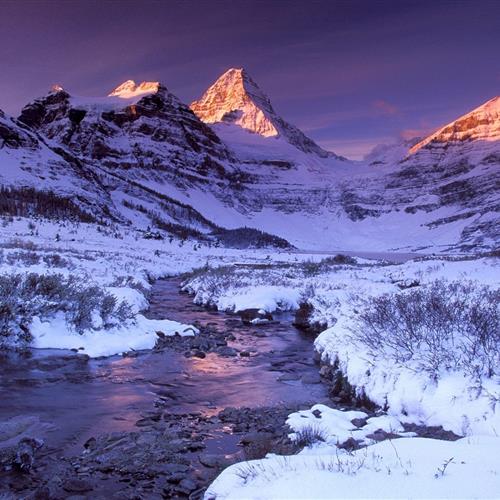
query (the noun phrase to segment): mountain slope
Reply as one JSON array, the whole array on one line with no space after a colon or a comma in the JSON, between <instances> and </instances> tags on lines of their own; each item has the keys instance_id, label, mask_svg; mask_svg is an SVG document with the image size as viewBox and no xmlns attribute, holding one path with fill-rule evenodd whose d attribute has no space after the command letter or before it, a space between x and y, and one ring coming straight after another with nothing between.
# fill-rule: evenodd
<instances>
[{"instance_id":1,"label":"mountain slope","mask_svg":"<svg viewBox=\"0 0 500 500\"><path fill-rule=\"evenodd\" d=\"M420 148L412 141L406 141L393 147L379 148L362 163L322 161L322 165L315 169L308 168L301 176L294 175L293 169L281 168L265 173L260 167L258 179L253 186L248 183L244 186L252 224L285 237L299 246L344 249L383 249L448 248L457 245L464 250L481 247L494 248L500 240L500 153L498 100L494 99L420 142ZM256 148L254 155L268 153L266 148Z\"/></svg>"},{"instance_id":2,"label":"mountain slope","mask_svg":"<svg viewBox=\"0 0 500 500\"><path fill-rule=\"evenodd\" d=\"M60 87L27 105L22 111L19 120L43 136L53 145L64 149L93 169L99 171L114 183L133 185L135 190L142 188L185 204L191 205L198 200L216 205L233 205L239 202L232 194L231 186L237 184L241 176L231 152L210 128L198 119L193 113L162 85L156 82L144 82L139 85L129 81L117 87L108 97L92 98L74 97Z\"/></svg>"},{"instance_id":3,"label":"mountain slope","mask_svg":"<svg viewBox=\"0 0 500 500\"><path fill-rule=\"evenodd\" d=\"M46 145L40 137L0 111L0 184L3 188L2 199L2 213L16 215L40 213L44 210L54 214L58 213L63 217L75 217L82 220L92 220L96 218L109 217L110 213L108 208L110 199L95 173L82 167L81 163L75 159L65 158Z\"/></svg>"},{"instance_id":4,"label":"mountain slope","mask_svg":"<svg viewBox=\"0 0 500 500\"><path fill-rule=\"evenodd\" d=\"M479 141L490 143L500 140L500 97L497 96L470 112L462 116L451 123L446 125L437 131L415 145L410 149L410 153L413 154L425 147L432 148L448 147L451 145L457 145L472 141Z\"/></svg>"},{"instance_id":5,"label":"mountain slope","mask_svg":"<svg viewBox=\"0 0 500 500\"><path fill-rule=\"evenodd\" d=\"M128 80L111 92L109 96L100 98L84 98L72 96L59 86L46 96L29 103L22 111L18 121L42 136L53 151L65 159L82 165L82 171L94 176L105 192L103 196L114 219L143 230L150 228L169 232L181 237L203 238L212 233L223 236L223 220L219 220L228 208L238 204L238 184L242 175L229 150L207 125L203 123L180 101L158 82L144 82L138 85ZM195 207L203 209L207 204L217 208L206 217Z\"/></svg>"}]
</instances>

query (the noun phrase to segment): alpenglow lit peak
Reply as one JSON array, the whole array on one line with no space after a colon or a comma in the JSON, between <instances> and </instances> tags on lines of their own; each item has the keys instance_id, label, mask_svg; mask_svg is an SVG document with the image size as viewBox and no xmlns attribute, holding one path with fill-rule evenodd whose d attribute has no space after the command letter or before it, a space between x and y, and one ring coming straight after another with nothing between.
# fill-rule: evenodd
<instances>
[{"instance_id":1,"label":"alpenglow lit peak","mask_svg":"<svg viewBox=\"0 0 500 500\"><path fill-rule=\"evenodd\" d=\"M257 86L244 69L236 69L232 68L223 74L205 93L200 100L192 102L191 108L202 121L211 124L224 121L235 123L248 130L266 137L275 136L280 134L268 115L275 115L269 99Z\"/></svg>"},{"instance_id":2,"label":"alpenglow lit peak","mask_svg":"<svg viewBox=\"0 0 500 500\"><path fill-rule=\"evenodd\" d=\"M283 120L274 110L269 99L247 73L245 69L239 68L231 68L221 76L217 80L203 95L199 100L192 102L190 106L193 112L204 122L208 124L227 123L234 124L248 131L267 138L280 137L296 148L306 153L312 153L321 157L335 157L335 155L322 149L312 140L303 134L299 129Z\"/></svg>"},{"instance_id":3,"label":"alpenglow lit peak","mask_svg":"<svg viewBox=\"0 0 500 500\"><path fill-rule=\"evenodd\" d=\"M148 82L144 81L138 85L132 80L128 80L123 83L114 89L108 96L111 97L118 97L126 99L136 97L141 95L150 94L158 92L160 86L160 82Z\"/></svg>"},{"instance_id":4,"label":"alpenglow lit peak","mask_svg":"<svg viewBox=\"0 0 500 500\"><path fill-rule=\"evenodd\" d=\"M487 142L500 141L500 97L497 96L475 109L471 112L446 125L417 144L410 149L410 155L427 146L455 143L462 143L466 141L483 141Z\"/></svg>"}]
</instances>

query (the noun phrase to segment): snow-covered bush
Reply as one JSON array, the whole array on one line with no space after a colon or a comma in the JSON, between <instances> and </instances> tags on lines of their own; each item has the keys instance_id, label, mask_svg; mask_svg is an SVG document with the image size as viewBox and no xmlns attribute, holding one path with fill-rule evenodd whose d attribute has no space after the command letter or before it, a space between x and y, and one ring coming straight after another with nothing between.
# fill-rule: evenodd
<instances>
[{"instance_id":1,"label":"snow-covered bush","mask_svg":"<svg viewBox=\"0 0 500 500\"><path fill-rule=\"evenodd\" d=\"M40 261L40 256L36 252L30 251L18 251L16 252L12 252L6 255L6 261L9 265L13 265L18 263L22 264L26 266L37 265Z\"/></svg>"},{"instance_id":2,"label":"snow-covered bush","mask_svg":"<svg viewBox=\"0 0 500 500\"><path fill-rule=\"evenodd\" d=\"M128 306L123 302L118 304L117 299L96 286L83 285L73 278L66 278L60 274L42 275L32 273L24 275L20 274L0 276L0 347L15 347L26 346L31 342L30 325L34 317L47 318L59 312L64 313L67 322L79 333L91 327L102 326L131 317L131 312Z\"/></svg>"},{"instance_id":3,"label":"snow-covered bush","mask_svg":"<svg viewBox=\"0 0 500 500\"><path fill-rule=\"evenodd\" d=\"M327 257L319 261L309 260L303 262L298 265L302 269L304 276L314 276L331 271L334 266L345 265L356 265L358 261L354 258L343 254L338 254L331 257Z\"/></svg>"},{"instance_id":4,"label":"snow-covered bush","mask_svg":"<svg viewBox=\"0 0 500 500\"><path fill-rule=\"evenodd\" d=\"M441 370L463 371L469 375L479 378L483 376L490 377L499 374L500 360L500 291L468 282L449 282L442 280L436 280L427 286L412 288L401 292L373 297L365 301L352 328L353 338L367 347L374 356L382 356L401 364L415 366L430 373L437 379Z\"/></svg>"}]
</instances>

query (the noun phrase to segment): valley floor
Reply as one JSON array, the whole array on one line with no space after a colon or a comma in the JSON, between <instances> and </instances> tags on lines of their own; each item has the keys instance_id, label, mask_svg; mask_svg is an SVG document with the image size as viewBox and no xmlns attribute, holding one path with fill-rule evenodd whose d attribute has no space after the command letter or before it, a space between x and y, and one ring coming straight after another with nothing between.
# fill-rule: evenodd
<instances>
[{"instance_id":1,"label":"valley floor","mask_svg":"<svg viewBox=\"0 0 500 500\"><path fill-rule=\"evenodd\" d=\"M462 325L486 325L489 315L498 318L499 265L497 256L429 256L371 260L366 258L268 250L234 250L204 246L189 241L144 239L131 230L102 228L93 225L5 219L0 229L0 277L4 286L0 302L12 312L0 321L0 348L70 349L93 358L169 346L169 337L194 350L191 338L205 339L205 329L182 318L146 314L151 287L156 279L185 273L183 286L197 304L232 313L243 312L253 330L273 325L272 314L292 313L299 328L318 334L314 346L322 380L330 389L330 401L276 417L286 421L294 455L280 455L278 446L265 457L231 465L207 488L205 499L280 498L495 498L500 490L500 469L497 458L500 428L500 387L497 331L484 345ZM389 321L387 317L368 315L382 305L395 314L412 314L414 342L408 347L404 332L379 347L366 334L366 321ZM450 307L449 319L462 321L445 342L429 341L429 334L443 310L441 298L448 293L457 307ZM441 428L442 436L458 440L427 439L422 428ZM289 374L285 362L280 365L285 380ZM58 275L54 282L39 278ZM495 326L495 318L483 328ZM287 379L293 391L293 375ZM419 338L418 324L424 332Z\"/></svg>"}]
</instances>

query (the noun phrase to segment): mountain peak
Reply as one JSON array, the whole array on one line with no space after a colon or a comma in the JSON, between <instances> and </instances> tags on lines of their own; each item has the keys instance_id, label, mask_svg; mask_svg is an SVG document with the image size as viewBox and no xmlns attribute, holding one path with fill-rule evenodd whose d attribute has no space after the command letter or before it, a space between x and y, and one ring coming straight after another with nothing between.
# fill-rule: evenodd
<instances>
[{"instance_id":1,"label":"mountain peak","mask_svg":"<svg viewBox=\"0 0 500 500\"><path fill-rule=\"evenodd\" d=\"M296 148L306 153L310 153L324 158L329 157L336 157L335 153L328 152L319 147L315 142L306 136L296 127L288 123L275 112L269 98L259 87L244 68L230 68L218 78L214 84L210 86L200 99L191 103L190 108L198 117L202 121L209 124L228 123L236 125L248 131L266 138L275 137L280 137Z\"/></svg>"},{"instance_id":2,"label":"mountain peak","mask_svg":"<svg viewBox=\"0 0 500 500\"><path fill-rule=\"evenodd\" d=\"M231 68L221 75L199 100L193 102L190 107L199 118L206 123L229 122L235 123L245 129L266 137L278 136L279 132L269 115L274 115L274 111L268 98L251 78L244 68Z\"/></svg>"},{"instance_id":3,"label":"mountain peak","mask_svg":"<svg viewBox=\"0 0 500 500\"><path fill-rule=\"evenodd\" d=\"M485 103L441 128L418 143L409 150L410 154L413 154L426 146L437 145L445 143L462 143L466 141L484 141L489 142L496 141L500 141L500 96L496 96Z\"/></svg>"},{"instance_id":4,"label":"mountain peak","mask_svg":"<svg viewBox=\"0 0 500 500\"><path fill-rule=\"evenodd\" d=\"M108 94L108 97L118 97L126 99L142 95L147 94L157 93L161 86L159 82L149 82L143 81L138 86L134 80L127 80L115 88L112 92Z\"/></svg>"},{"instance_id":5,"label":"mountain peak","mask_svg":"<svg viewBox=\"0 0 500 500\"><path fill-rule=\"evenodd\" d=\"M50 93L53 93L64 92L64 88L60 85L59 84L55 84L51 86Z\"/></svg>"}]
</instances>

